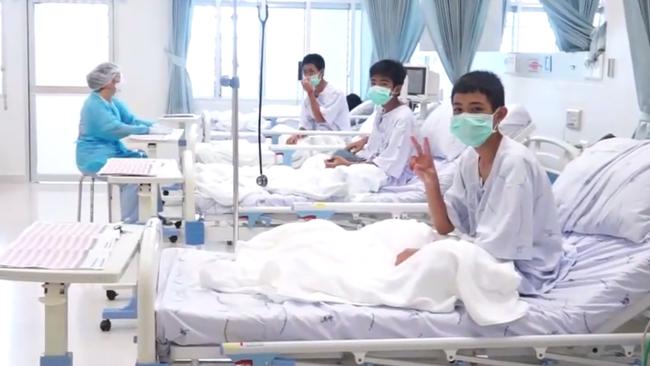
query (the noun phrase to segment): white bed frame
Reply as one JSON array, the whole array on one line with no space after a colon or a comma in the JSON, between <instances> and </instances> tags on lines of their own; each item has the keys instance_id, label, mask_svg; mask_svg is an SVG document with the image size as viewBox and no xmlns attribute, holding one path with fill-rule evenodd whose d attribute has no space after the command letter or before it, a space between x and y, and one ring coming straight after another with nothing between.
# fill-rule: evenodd
<instances>
[{"instance_id":1,"label":"white bed frame","mask_svg":"<svg viewBox=\"0 0 650 366\"><path fill-rule=\"evenodd\" d=\"M375 221L378 216L385 218L418 218L428 214L428 207L426 203L364 203L342 202L312 202L308 203L299 203L286 207L240 207L240 216L262 215L280 220L278 224L255 226L247 225L240 220L241 238L244 240L275 225L289 221L293 221L325 215L329 219L340 220L340 224L357 228L366 224L370 221ZM183 214L184 220L191 221L196 220L196 204L195 195L187 192L195 192L196 184L196 173L194 163L194 155L189 147L183 154L183 172L185 179L184 187ZM226 213L222 215L204 217L207 238L214 238L218 241L228 241L232 233L232 213Z\"/></svg>"},{"instance_id":2,"label":"white bed frame","mask_svg":"<svg viewBox=\"0 0 650 366\"><path fill-rule=\"evenodd\" d=\"M276 225L290 221L301 220L306 213L312 217L318 217L322 214L329 219L335 219L338 223L348 227L357 228L376 220L378 215L384 218L422 218L428 214L428 208L426 203L388 203L315 202L311 203L298 203L288 207L240 207L240 216L262 215L273 218L278 222L267 225L252 225L240 220L240 227L243 241ZM532 149L544 167L552 174L558 175L568 162L578 156L579 150L565 142L552 138L536 136L529 136L535 128L532 124L518 133L514 138ZM194 192L196 187L196 176L194 164L196 146L200 133L194 124L189 130L187 138L187 149L183 155L183 170L185 178L185 192ZM205 217L206 239L219 241L228 241L232 233L232 216L229 212L221 215ZM183 219L192 221L196 219L196 203L194 195L184 193ZM293 148L315 148L312 146L293 146ZM546 148L553 147L561 153L558 154ZM279 150L290 146L276 145Z\"/></svg>"},{"instance_id":3,"label":"white bed frame","mask_svg":"<svg viewBox=\"0 0 650 366\"><path fill-rule=\"evenodd\" d=\"M566 165L572 160L579 156L580 150L566 142L552 138L540 136L531 136L523 142L527 147L533 151L538 159L547 171L552 174L559 175ZM559 154L555 153L559 150Z\"/></svg>"},{"instance_id":4,"label":"white bed frame","mask_svg":"<svg viewBox=\"0 0 650 366\"><path fill-rule=\"evenodd\" d=\"M204 111L201 115L201 127L200 136L202 142L209 142L216 139L222 140L227 139L231 139L232 135L230 131L219 131L211 129L211 119L208 111ZM358 136L366 136L370 134L353 130L351 131L293 131L296 133L307 136L317 135L320 136L337 136L345 138L352 138ZM267 129L262 131L262 136L265 138L271 138L275 144L281 135L288 135L292 133L288 131L280 131ZM257 132L245 131L240 131L238 135L241 138L245 139L257 137ZM353 122L358 122L366 119L371 115L350 115L350 120Z\"/></svg>"},{"instance_id":5,"label":"white bed frame","mask_svg":"<svg viewBox=\"0 0 650 366\"><path fill-rule=\"evenodd\" d=\"M550 364L552 360L572 365L618 366L633 364L638 354L643 335L639 333L613 333L616 329L644 312L650 305L650 293L612 318L592 334L517 336L513 337L491 338L458 337L450 338L357 340L335 340L280 342L242 342L208 346L171 346L170 358L174 361L190 361L193 366L203 362L235 363L239 365L264 366L281 366L301 364L307 366L340 364L353 365L373 364L391 366L415 366L444 365L456 360L481 365L529 366ZM145 235L141 244L137 293L138 298L137 365L142 366L166 365L158 362L157 356L155 303L157 294L160 253L159 247L160 235Z\"/></svg>"}]
</instances>

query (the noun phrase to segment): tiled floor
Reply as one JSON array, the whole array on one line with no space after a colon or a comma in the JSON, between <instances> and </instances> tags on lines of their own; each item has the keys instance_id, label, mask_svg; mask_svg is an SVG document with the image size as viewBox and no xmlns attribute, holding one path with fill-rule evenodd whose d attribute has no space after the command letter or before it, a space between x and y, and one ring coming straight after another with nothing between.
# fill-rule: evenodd
<instances>
[{"instance_id":1,"label":"tiled floor","mask_svg":"<svg viewBox=\"0 0 650 366\"><path fill-rule=\"evenodd\" d=\"M135 332L135 321L113 321L113 329L108 334L98 330L102 308L109 304L101 285L73 285L70 290L69 325L69 349L73 351L75 365L111 366L134 365L136 349L133 339ZM43 348L43 305L37 300L42 294L41 284L0 281L0 365L23 366L38 365ZM35 220L60 221L76 221L76 184L0 184L0 248L10 242L26 227ZM106 222L107 214L105 187L98 186L95 199L96 211L96 222ZM118 306L125 303L116 301L110 306ZM90 202L86 201L85 209Z\"/></svg>"}]
</instances>

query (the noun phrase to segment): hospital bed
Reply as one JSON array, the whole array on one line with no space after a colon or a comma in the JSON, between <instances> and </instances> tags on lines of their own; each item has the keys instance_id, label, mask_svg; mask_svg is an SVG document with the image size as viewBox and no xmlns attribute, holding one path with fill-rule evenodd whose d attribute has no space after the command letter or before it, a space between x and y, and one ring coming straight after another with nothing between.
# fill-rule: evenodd
<instances>
[{"instance_id":1,"label":"hospital bed","mask_svg":"<svg viewBox=\"0 0 650 366\"><path fill-rule=\"evenodd\" d=\"M613 366L638 363L639 345L646 340L641 333L619 333L630 322L644 317L650 303L649 283L650 241L631 241L623 232L612 234L566 232L563 238L565 245L576 249L577 261L567 275L549 292L539 297L522 297L530 306L524 318L506 324L486 326L477 326L461 305L452 313L438 314L392 308L323 303L314 304L292 301L274 303L258 296L221 293L201 288L196 270L223 254L183 249L156 250L156 243L143 243L143 255L149 262L140 265L140 282L148 284L138 286L139 305L138 342L138 362L144 365L170 361L230 360L238 365L296 365L371 364L393 366L443 365L456 360L479 365L503 365L512 366L564 364ZM612 211L613 215L626 216L625 212ZM650 178L646 167L644 181Z\"/></svg>"},{"instance_id":2,"label":"hospital bed","mask_svg":"<svg viewBox=\"0 0 650 366\"><path fill-rule=\"evenodd\" d=\"M300 116L300 107L296 105L290 106L267 105L263 107L262 112L263 119L262 123L263 135L271 138L276 142L279 135L273 134L273 128L280 124L284 124L297 130ZM206 111L201 112L201 123L204 133L204 143L213 139L230 139L231 123L230 119L232 115L231 111ZM257 138L258 122L257 112L240 114L240 137L248 139ZM350 111L350 119L353 130L358 130L359 125L363 123L374 111L374 106L371 101L366 101L361 104Z\"/></svg>"},{"instance_id":3,"label":"hospital bed","mask_svg":"<svg viewBox=\"0 0 650 366\"><path fill-rule=\"evenodd\" d=\"M580 150L574 146L561 140L539 136L532 136L525 140L524 144L535 153L537 158L545 168L552 183L557 179L559 175L566 165L580 154Z\"/></svg>"},{"instance_id":4,"label":"hospital bed","mask_svg":"<svg viewBox=\"0 0 650 366\"><path fill-rule=\"evenodd\" d=\"M289 222L315 218L330 219L345 227L358 228L380 219L393 218L414 218L427 220L428 210L425 200L423 187L416 180L412 186L395 191L385 190L379 193L365 195L353 202L314 202L303 197L265 193L250 196L240 202L240 231L243 238L249 238L272 227ZM184 210L185 220L195 220L197 214L201 217L205 227L205 237L207 242L229 240L232 228L231 206L218 204L212 197L201 192L194 195L185 193ZM571 147L561 141L550 138L526 136L524 132L531 131L531 127L527 125L519 135L531 147L541 145L545 148L554 147L545 153L548 161L557 154L556 160L566 159L565 164L574 151ZM194 192L197 186L197 169L190 148L185 153L183 164L186 192ZM453 163L442 164L441 172L449 171L440 176L445 179L444 186L449 186L455 169ZM542 161L543 165L549 169L549 176L557 173L562 167L555 164L549 165Z\"/></svg>"}]
</instances>

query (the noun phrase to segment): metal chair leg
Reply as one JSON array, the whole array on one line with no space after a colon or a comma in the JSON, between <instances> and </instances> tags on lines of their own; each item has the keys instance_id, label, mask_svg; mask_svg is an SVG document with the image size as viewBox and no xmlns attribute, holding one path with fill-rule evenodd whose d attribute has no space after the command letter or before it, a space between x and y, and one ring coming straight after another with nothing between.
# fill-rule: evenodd
<instances>
[{"instance_id":1,"label":"metal chair leg","mask_svg":"<svg viewBox=\"0 0 650 366\"><path fill-rule=\"evenodd\" d=\"M78 188L78 192L77 213L77 222L81 222L82 199L83 193L83 182L85 181L85 177L86 176L82 175L79 180Z\"/></svg>"},{"instance_id":2,"label":"metal chair leg","mask_svg":"<svg viewBox=\"0 0 650 366\"><path fill-rule=\"evenodd\" d=\"M108 220L110 224L112 221L112 204L113 192L113 188L112 184L108 183L107 182L108 198Z\"/></svg>"},{"instance_id":3,"label":"metal chair leg","mask_svg":"<svg viewBox=\"0 0 650 366\"><path fill-rule=\"evenodd\" d=\"M95 178L93 177L91 177L91 186L90 205L90 222L93 223L94 221L94 194L95 182Z\"/></svg>"}]
</instances>

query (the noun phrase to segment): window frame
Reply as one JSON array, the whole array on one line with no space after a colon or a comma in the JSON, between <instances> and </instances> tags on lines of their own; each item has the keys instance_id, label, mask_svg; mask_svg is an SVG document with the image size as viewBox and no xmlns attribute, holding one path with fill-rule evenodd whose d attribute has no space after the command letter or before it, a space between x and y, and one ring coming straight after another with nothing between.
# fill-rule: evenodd
<instances>
[{"instance_id":1,"label":"window frame","mask_svg":"<svg viewBox=\"0 0 650 366\"><path fill-rule=\"evenodd\" d=\"M355 48L360 48L362 40L356 45L356 11L362 11L362 5L360 0L304 0L302 1L268 1L269 9L303 9L305 13L305 19L303 39L303 54L310 52L311 34L311 9L337 10L346 11L347 19L346 25L349 37L346 41L347 69L345 90L352 92L356 75L354 56L362 53ZM221 32L217 31L215 38L216 45L215 60L215 84L212 96L195 97L194 100L200 103L231 100L229 96L223 96L224 87L219 84L222 76L222 64L226 62L222 60L221 41ZM230 21L222 15L223 7L233 7L234 0L222 0L218 6L217 13L217 22L220 28L223 20ZM238 8L256 8L259 3L255 0L238 0L237 4ZM297 100L291 99L266 99L266 87L263 89L263 101L271 103L287 103L294 104ZM193 5L204 6L216 6L215 0L195 0ZM269 49L265 47L264 63L263 68L266 76ZM256 101L257 98L240 98L243 102Z\"/></svg>"},{"instance_id":2,"label":"window frame","mask_svg":"<svg viewBox=\"0 0 650 366\"><path fill-rule=\"evenodd\" d=\"M78 179L78 174L73 175L64 173L39 173L38 168L38 156L36 99L37 95L77 95L82 94L87 95L89 91L87 87L75 86L40 86L36 84L35 73L35 49L36 45L35 41L35 8L37 4L57 3L100 4L105 4L108 8L108 33L109 37L108 44L109 49L108 56L111 62L115 62L116 36L116 0L27 0L28 23L27 24L28 32L29 98L29 178L31 182L54 181L72 181Z\"/></svg>"},{"instance_id":3,"label":"window frame","mask_svg":"<svg viewBox=\"0 0 650 366\"><path fill-rule=\"evenodd\" d=\"M533 4L525 0L509 0L506 8L506 12L504 22L508 15L508 13L513 13L512 26L510 30L511 34L511 43L508 51L503 51L506 53L518 53L522 54L541 53L555 53L560 52L557 48L552 51L528 52L521 52L519 49L519 43L520 37L519 26L520 20L519 13L523 12L536 13L543 13L545 12L542 5L539 1L537 3ZM508 30L505 28L504 32Z\"/></svg>"}]
</instances>

